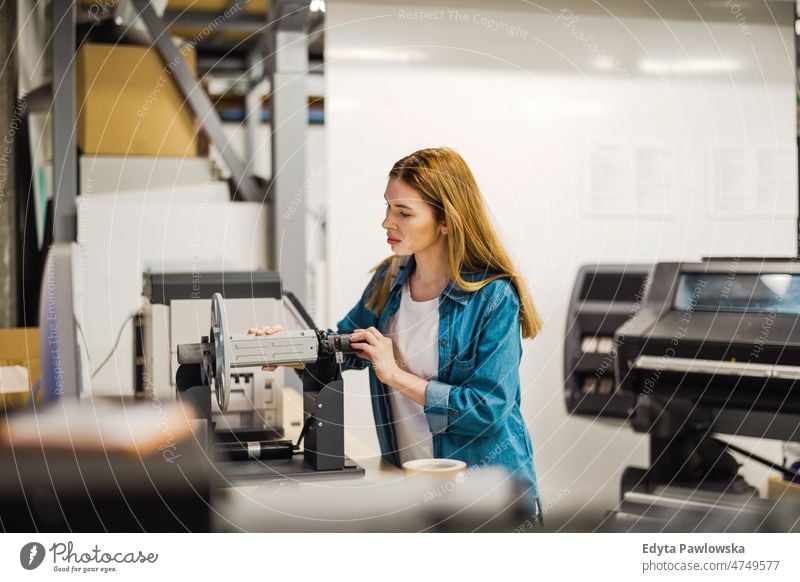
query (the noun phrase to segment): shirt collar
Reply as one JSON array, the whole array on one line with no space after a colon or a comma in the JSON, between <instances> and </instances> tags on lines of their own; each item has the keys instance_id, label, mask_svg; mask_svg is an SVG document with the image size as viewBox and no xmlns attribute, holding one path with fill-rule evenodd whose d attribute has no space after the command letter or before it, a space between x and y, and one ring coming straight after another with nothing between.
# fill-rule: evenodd
<instances>
[{"instance_id":1,"label":"shirt collar","mask_svg":"<svg viewBox=\"0 0 800 582\"><path fill-rule=\"evenodd\" d=\"M394 291L395 287L402 286L408 278L415 265L415 259L414 255L410 255L408 259L399 265L399 272L392 285L392 291ZM444 295L462 305L466 304L468 300L469 292L463 290L453 281L449 281L443 292ZM463 277L468 280L472 280L470 274L462 273Z\"/></svg>"}]
</instances>

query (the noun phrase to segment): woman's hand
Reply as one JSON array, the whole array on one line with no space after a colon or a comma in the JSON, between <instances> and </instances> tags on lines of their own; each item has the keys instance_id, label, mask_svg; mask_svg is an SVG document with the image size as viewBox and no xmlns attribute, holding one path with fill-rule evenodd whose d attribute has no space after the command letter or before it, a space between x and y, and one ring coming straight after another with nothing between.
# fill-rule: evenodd
<instances>
[{"instance_id":1,"label":"woman's hand","mask_svg":"<svg viewBox=\"0 0 800 582\"><path fill-rule=\"evenodd\" d=\"M267 326L259 328L250 328L247 333L259 336L267 335L271 335L285 330L282 326L278 325L274 325L272 326ZM277 366L262 366L262 370L272 372L276 370Z\"/></svg>"},{"instance_id":2,"label":"woman's hand","mask_svg":"<svg viewBox=\"0 0 800 582\"><path fill-rule=\"evenodd\" d=\"M247 333L250 334L259 335L257 336L269 335L280 332L285 330L281 325L274 325L272 326L267 326L259 328L252 328L248 329Z\"/></svg>"},{"instance_id":3,"label":"woman's hand","mask_svg":"<svg viewBox=\"0 0 800 582\"><path fill-rule=\"evenodd\" d=\"M391 339L385 336L375 327L371 327L365 330L359 328L353 332L350 341L351 346L359 350L359 355L371 362L378 378L383 384L391 384L392 379L399 369L394 356L393 343Z\"/></svg>"}]
</instances>

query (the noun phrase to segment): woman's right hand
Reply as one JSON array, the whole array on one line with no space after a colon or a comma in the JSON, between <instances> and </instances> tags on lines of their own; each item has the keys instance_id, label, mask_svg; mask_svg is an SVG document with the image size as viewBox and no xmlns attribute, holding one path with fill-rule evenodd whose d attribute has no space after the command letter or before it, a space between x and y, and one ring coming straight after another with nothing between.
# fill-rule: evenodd
<instances>
[{"instance_id":1,"label":"woman's right hand","mask_svg":"<svg viewBox=\"0 0 800 582\"><path fill-rule=\"evenodd\" d=\"M277 325L267 326L259 328L250 328L247 333L250 334L259 336L268 335L274 334L284 330L283 326ZM262 370L272 372L276 370L277 366L262 366Z\"/></svg>"}]
</instances>

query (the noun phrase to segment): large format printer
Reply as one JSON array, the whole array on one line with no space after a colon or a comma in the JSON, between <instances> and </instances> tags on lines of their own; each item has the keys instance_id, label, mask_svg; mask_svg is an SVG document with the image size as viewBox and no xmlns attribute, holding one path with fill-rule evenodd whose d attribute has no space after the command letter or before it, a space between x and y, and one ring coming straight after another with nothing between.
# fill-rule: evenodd
<instances>
[{"instance_id":1,"label":"large format printer","mask_svg":"<svg viewBox=\"0 0 800 582\"><path fill-rule=\"evenodd\" d=\"M792 258L712 258L697 262L665 262L655 264L648 276L645 291L618 325L610 341L614 384L607 398L627 402L623 416L635 431L650 435L650 466L644 469L629 467L622 473L620 511L650 518L669 515L671 523L713 523L720 527L720 507L735 507L729 514L739 520L757 505L759 517L754 521L775 530L796 528L800 511L793 507L790 522L778 524L770 520L775 508L758 505L757 492L739 474L739 464L730 452L741 454L781 472L788 481L798 479L793 470L741 448L717 435L737 435L784 441L800 441L800 264ZM591 282L603 280L584 268L579 275ZM567 325L570 330L580 318L572 317ZM702 520L697 511L714 513L714 520L704 513ZM598 407L598 416L608 415L608 410ZM788 515L785 505L778 515ZM685 520L687 510L696 514ZM567 380L575 373L568 367Z\"/></svg>"},{"instance_id":2,"label":"large format printer","mask_svg":"<svg viewBox=\"0 0 800 582\"><path fill-rule=\"evenodd\" d=\"M621 391L636 395L634 428L653 434L694 433L698 436L714 433L735 434L782 440L800 440L800 326L800 264L790 260L713 260L697 263L660 263L655 266L643 306L627 324L614 365Z\"/></svg>"}]
</instances>

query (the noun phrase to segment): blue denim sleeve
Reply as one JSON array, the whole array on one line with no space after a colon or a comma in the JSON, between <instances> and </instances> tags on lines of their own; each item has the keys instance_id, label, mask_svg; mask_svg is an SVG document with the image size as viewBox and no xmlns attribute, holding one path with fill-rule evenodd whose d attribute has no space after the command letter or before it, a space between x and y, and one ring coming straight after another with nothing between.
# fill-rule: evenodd
<instances>
[{"instance_id":1,"label":"blue denim sleeve","mask_svg":"<svg viewBox=\"0 0 800 582\"><path fill-rule=\"evenodd\" d=\"M489 306L480 327L481 331L477 344L475 369L471 377L463 385L453 385L435 380L427 383L424 409L432 432L437 433L445 431L468 436L490 434L505 421L517 401L519 385L519 366L521 358L521 345L518 296L511 286L506 286L503 293L493 306Z\"/></svg>"},{"instance_id":2,"label":"blue denim sleeve","mask_svg":"<svg viewBox=\"0 0 800 582\"><path fill-rule=\"evenodd\" d=\"M357 303L347 314L344 318L337 323L337 333L349 333L357 329L365 329L371 326L377 326L378 318L365 306L375 289L385 275L386 269L382 268L377 271L367 285L361 297ZM366 369L370 363L366 360L354 355L345 355L343 362L343 369Z\"/></svg>"}]
</instances>

